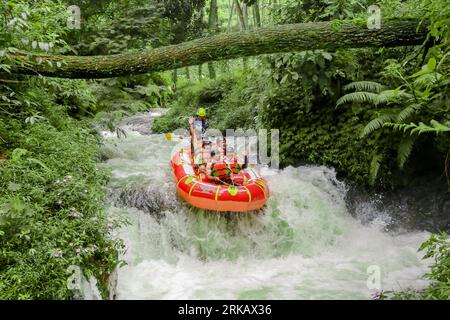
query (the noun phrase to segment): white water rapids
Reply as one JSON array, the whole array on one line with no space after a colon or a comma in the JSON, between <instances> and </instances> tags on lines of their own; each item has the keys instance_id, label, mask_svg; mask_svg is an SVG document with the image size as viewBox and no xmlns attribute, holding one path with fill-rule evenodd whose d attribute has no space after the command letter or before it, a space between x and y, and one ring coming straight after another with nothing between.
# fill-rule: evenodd
<instances>
[{"instance_id":1,"label":"white water rapids","mask_svg":"<svg viewBox=\"0 0 450 320\"><path fill-rule=\"evenodd\" d=\"M162 134L143 135L124 126L128 137L120 139L111 134L104 137L111 156L103 165L112 170L113 180L110 184L112 193L121 194L109 210L112 217L127 216L131 224L118 231L117 236L123 238L128 249L123 257L127 265L118 269L118 280L115 292L116 299L369 299L376 289L367 285L373 270L379 270L381 290L399 290L409 288L421 289L428 284L422 277L428 269L417 249L428 236L423 232L386 233L383 228L390 213L380 212L379 218L364 226L357 217L366 212L358 212L356 218L350 215L345 204L346 186L336 179L334 171L330 168L314 166L289 167L267 177L271 193L267 206L260 214L223 215L219 213L207 213L190 207L177 198L169 161L174 142L167 141ZM370 210L370 204L361 206L361 211Z\"/></svg>"}]
</instances>

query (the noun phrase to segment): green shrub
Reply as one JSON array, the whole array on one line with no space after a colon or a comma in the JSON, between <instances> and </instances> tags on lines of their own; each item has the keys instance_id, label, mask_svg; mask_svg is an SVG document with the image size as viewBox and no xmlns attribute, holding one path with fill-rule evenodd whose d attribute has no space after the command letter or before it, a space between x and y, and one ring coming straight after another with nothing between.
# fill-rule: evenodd
<instances>
[{"instance_id":1,"label":"green shrub","mask_svg":"<svg viewBox=\"0 0 450 320\"><path fill-rule=\"evenodd\" d=\"M89 127L74 120L66 119L64 130L59 130L47 123L38 123L23 128L15 134L15 149L9 152L7 161L0 162L0 299L68 299L71 293L66 284L68 278L67 269L70 265L80 266L86 276L94 275L99 281L102 293L106 296L107 277L119 263L117 252L121 247L121 242L109 238L110 226L103 207L104 187L109 175L96 167L98 139L90 133Z\"/></svg>"},{"instance_id":2,"label":"green shrub","mask_svg":"<svg viewBox=\"0 0 450 320\"><path fill-rule=\"evenodd\" d=\"M382 299L405 300L410 299L443 300L450 300L450 285L449 281L450 277L450 242L447 233L441 233L439 234L432 234L429 239L422 244L419 250L425 252L424 259L432 259L433 261L430 267L430 272L424 276L431 281L430 285L422 291L417 291L406 289L403 291L387 291L382 293L379 298Z\"/></svg>"}]
</instances>

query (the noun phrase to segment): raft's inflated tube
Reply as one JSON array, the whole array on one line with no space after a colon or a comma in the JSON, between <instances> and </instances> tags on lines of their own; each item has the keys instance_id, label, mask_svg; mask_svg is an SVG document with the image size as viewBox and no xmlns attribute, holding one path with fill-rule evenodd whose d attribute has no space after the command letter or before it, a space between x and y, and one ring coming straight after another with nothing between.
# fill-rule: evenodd
<instances>
[{"instance_id":1,"label":"raft's inflated tube","mask_svg":"<svg viewBox=\"0 0 450 320\"><path fill-rule=\"evenodd\" d=\"M237 186L219 185L206 181L199 176L193 166L191 155L189 148L185 148L174 154L171 160L171 164L176 182L177 192L180 197L192 206L199 208L216 211L250 211L262 208L265 204L269 195L269 190L266 181L256 172L251 168L241 170L239 174L244 182L242 186Z\"/></svg>"}]
</instances>

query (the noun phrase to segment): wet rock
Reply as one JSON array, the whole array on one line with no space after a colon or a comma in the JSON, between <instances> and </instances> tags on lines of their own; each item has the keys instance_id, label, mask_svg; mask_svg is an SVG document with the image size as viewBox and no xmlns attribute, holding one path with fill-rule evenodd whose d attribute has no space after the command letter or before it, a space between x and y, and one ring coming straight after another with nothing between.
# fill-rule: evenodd
<instances>
[{"instance_id":1,"label":"wet rock","mask_svg":"<svg viewBox=\"0 0 450 320\"><path fill-rule=\"evenodd\" d=\"M123 128L127 128L134 131L138 132L143 135L151 135L151 127L153 122L156 117L165 113L170 109L166 109L156 108L144 113L140 113L133 116L127 118L118 123L119 126Z\"/></svg>"},{"instance_id":2,"label":"wet rock","mask_svg":"<svg viewBox=\"0 0 450 320\"><path fill-rule=\"evenodd\" d=\"M400 229L409 230L424 230L432 232L445 231L450 231L450 192L448 192L445 180L440 177L423 176L418 178L408 186L397 190L381 193L374 195L351 186L346 197L346 201L349 211L364 224L370 223L382 215L390 216L385 227L387 231Z\"/></svg>"},{"instance_id":3,"label":"wet rock","mask_svg":"<svg viewBox=\"0 0 450 320\"><path fill-rule=\"evenodd\" d=\"M116 199L115 203L124 206L133 207L157 217L161 217L166 210L173 211L178 205L174 193L155 183L149 182L132 182L118 192L119 196Z\"/></svg>"}]
</instances>

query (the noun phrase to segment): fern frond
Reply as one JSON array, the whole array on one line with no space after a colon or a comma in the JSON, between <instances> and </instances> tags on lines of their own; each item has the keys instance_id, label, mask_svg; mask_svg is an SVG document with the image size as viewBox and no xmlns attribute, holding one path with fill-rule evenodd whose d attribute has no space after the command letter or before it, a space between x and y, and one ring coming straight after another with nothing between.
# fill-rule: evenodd
<instances>
[{"instance_id":1,"label":"fern frond","mask_svg":"<svg viewBox=\"0 0 450 320\"><path fill-rule=\"evenodd\" d=\"M361 137L364 137L368 135L374 131L380 128L387 122L395 121L394 120L396 115L388 113L390 114L383 114L380 116L371 120L364 128L362 134L361 132Z\"/></svg>"},{"instance_id":2,"label":"fern frond","mask_svg":"<svg viewBox=\"0 0 450 320\"><path fill-rule=\"evenodd\" d=\"M440 123L434 120L430 120L431 126L429 126L421 122L415 128L411 130L411 134L418 132L419 135L423 133L432 132L438 134L442 132L445 132L450 131L450 127L446 125Z\"/></svg>"},{"instance_id":3,"label":"fern frond","mask_svg":"<svg viewBox=\"0 0 450 320\"><path fill-rule=\"evenodd\" d=\"M383 159L383 155L381 154L375 154L372 158L370 166L369 178L369 182L372 187L375 183L376 179L377 178L381 163Z\"/></svg>"},{"instance_id":4,"label":"fern frond","mask_svg":"<svg viewBox=\"0 0 450 320\"><path fill-rule=\"evenodd\" d=\"M415 141L415 137L410 135L408 136L404 136L401 141L398 147L397 152L397 161L400 168L403 169L404 165L408 159L410 155Z\"/></svg>"},{"instance_id":5,"label":"fern frond","mask_svg":"<svg viewBox=\"0 0 450 320\"><path fill-rule=\"evenodd\" d=\"M405 120L409 118L413 115L417 113L423 106L422 104L412 104L408 106L401 111L399 113L397 116L396 121L400 123L405 121Z\"/></svg>"},{"instance_id":6,"label":"fern frond","mask_svg":"<svg viewBox=\"0 0 450 320\"><path fill-rule=\"evenodd\" d=\"M395 102L399 100L407 99L411 99L413 96L404 90L394 89L396 90L387 90L381 91L378 95L378 103L376 104L386 104L390 102Z\"/></svg>"},{"instance_id":7,"label":"fern frond","mask_svg":"<svg viewBox=\"0 0 450 320\"><path fill-rule=\"evenodd\" d=\"M405 132L416 127L417 126L413 123L409 124L388 122L383 124L384 127L389 127L395 130Z\"/></svg>"},{"instance_id":8,"label":"fern frond","mask_svg":"<svg viewBox=\"0 0 450 320\"><path fill-rule=\"evenodd\" d=\"M349 90L353 90L361 92L361 91L378 93L382 91L384 87L382 84L376 82L370 81L356 81L344 86L344 90L349 91Z\"/></svg>"},{"instance_id":9,"label":"fern frond","mask_svg":"<svg viewBox=\"0 0 450 320\"><path fill-rule=\"evenodd\" d=\"M432 132L438 134L444 132L450 132L450 121L448 121L444 124L440 123L434 119L430 121L431 127L421 122L418 124L413 123L407 124L386 122L382 126L391 127L396 130L400 130L404 132L410 131L410 134L418 133L419 134Z\"/></svg>"},{"instance_id":10,"label":"fern frond","mask_svg":"<svg viewBox=\"0 0 450 320\"><path fill-rule=\"evenodd\" d=\"M378 98L378 94L370 92L352 92L354 93L350 93L343 96L337 100L336 107L340 106L340 105L353 102L362 103L366 103L377 104Z\"/></svg>"},{"instance_id":11,"label":"fern frond","mask_svg":"<svg viewBox=\"0 0 450 320\"><path fill-rule=\"evenodd\" d=\"M432 74L428 74L422 75L416 78L414 81L415 86L420 87L426 87L432 85L433 85L437 82L442 78L442 74L438 73L430 73Z\"/></svg>"},{"instance_id":12,"label":"fern frond","mask_svg":"<svg viewBox=\"0 0 450 320\"><path fill-rule=\"evenodd\" d=\"M431 120L430 122L435 129L436 133L445 132L449 132L450 130L450 121L448 121L444 124L441 123L435 120Z\"/></svg>"}]
</instances>

